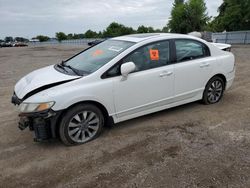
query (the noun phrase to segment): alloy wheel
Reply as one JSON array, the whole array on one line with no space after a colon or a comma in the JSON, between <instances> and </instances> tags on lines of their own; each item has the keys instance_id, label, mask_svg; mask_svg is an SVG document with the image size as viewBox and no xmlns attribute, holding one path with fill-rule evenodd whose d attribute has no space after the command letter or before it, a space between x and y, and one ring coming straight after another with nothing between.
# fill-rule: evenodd
<instances>
[{"instance_id":1,"label":"alloy wheel","mask_svg":"<svg viewBox=\"0 0 250 188\"><path fill-rule=\"evenodd\" d=\"M210 103L215 103L219 101L223 93L223 84L220 80L216 80L212 82L208 90L207 97L209 98L207 98Z\"/></svg>"},{"instance_id":2,"label":"alloy wheel","mask_svg":"<svg viewBox=\"0 0 250 188\"><path fill-rule=\"evenodd\" d=\"M68 134L70 138L74 141L78 143L83 143L89 140L95 136L100 126L100 119L95 112L89 111L83 111L79 113L78 113L70 120L68 128Z\"/></svg>"}]
</instances>

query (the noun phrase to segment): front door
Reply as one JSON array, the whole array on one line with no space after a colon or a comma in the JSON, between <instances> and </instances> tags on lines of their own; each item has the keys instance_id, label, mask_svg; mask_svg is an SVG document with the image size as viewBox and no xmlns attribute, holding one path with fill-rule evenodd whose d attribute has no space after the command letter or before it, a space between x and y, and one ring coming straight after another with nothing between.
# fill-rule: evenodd
<instances>
[{"instance_id":1,"label":"front door","mask_svg":"<svg viewBox=\"0 0 250 188\"><path fill-rule=\"evenodd\" d=\"M128 75L128 79L123 80L121 75L113 78L114 95L114 101L116 112L118 118L127 117L136 117L136 115L143 115L145 111L145 113L151 112L152 109L168 104L174 96L174 65L170 64L170 54L169 41L162 41L149 44L136 50L122 60L122 63L129 62L135 63L136 67L136 71Z\"/></svg>"}]
</instances>

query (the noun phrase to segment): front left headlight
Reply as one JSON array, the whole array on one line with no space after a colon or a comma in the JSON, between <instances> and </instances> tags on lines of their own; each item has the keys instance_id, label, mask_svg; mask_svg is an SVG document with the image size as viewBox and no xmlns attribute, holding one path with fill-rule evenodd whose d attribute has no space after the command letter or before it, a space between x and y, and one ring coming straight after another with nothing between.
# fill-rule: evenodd
<instances>
[{"instance_id":1,"label":"front left headlight","mask_svg":"<svg viewBox=\"0 0 250 188\"><path fill-rule=\"evenodd\" d=\"M55 103L56 102L48 102L46 103L21 103L19 107L19 111L22 113L26 113L39 112L47 110L51 108Z\"/></svg>"}]
</instances>

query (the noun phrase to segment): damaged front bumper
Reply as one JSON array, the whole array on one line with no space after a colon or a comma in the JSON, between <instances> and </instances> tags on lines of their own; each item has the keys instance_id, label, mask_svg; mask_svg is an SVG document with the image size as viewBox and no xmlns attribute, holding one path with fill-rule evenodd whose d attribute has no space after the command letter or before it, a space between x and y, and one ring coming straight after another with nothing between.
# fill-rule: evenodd
<instances>
[{"instance_id":1,"label":"damaged front bumper","mask_svg":"<svg viewBox=\"0 0 250 188\"><path fill-rule=\"evenodd\" d=\"M34 131L34 141L40 142L57 138L56 127L59 118L61 114L61 112L55 112L51 110L47 110L49 111L32 113L23 114L19 114L19 116L20 118L18 127L22 130L27 129L25 128L29 127L30 131Z\"/></svg>"},{"instance_id":2,"label":"damaged front bumper","mask_svg":"<svg viewBox=\"0 0 250 188\"><path fill-rule=\"evenodd\" d=\"M45 111L40 112L26 113L20 113L19 115L20 119L18 125L18 126L20 130L25 130L28 126L30 130L30 131L34 131L34 141L40 142L57 138L57 134L56 130L59 118L62 112L60 111L56 112L50 109ZM23 101L18 98L14 92L11 101L14 105L20 105Z\"/></svg>"}]
</instances>

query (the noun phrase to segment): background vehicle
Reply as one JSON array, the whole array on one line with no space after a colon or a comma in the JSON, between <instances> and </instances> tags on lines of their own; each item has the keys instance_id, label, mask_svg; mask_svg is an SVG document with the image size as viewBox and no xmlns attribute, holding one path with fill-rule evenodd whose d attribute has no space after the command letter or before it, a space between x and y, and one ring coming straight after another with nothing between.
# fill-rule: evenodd
<instances>
[{"instance_id":1,"label":"background vehicle","mask_svg":"<svg viewBox=\"0 0 250 188\"><path fill-rule=\"evenodd\" d=\"M7 42L2 42L1 45L1 47L12 47L12 43L9 42L5 43Z\"/></svg>"},{"instance_id":2,"label":"background vehicle","mask_svg":"<svg viewBox=\"0 0 250 188\"><path fill-rule=\"evenodd\" d=\"M89 46L93 46L98 44L104 41L105 40L97 39L99 40L95 40L88 43Z\"/></svg>"},{"instance_id":3,"label":"background vehicle","mask_svg":"<svg viewBox=\"0 0 250 188\"><path fill-rule=\"evenodd\" d=\"M19 128L24 129L28 126L35 131L35 140L40 141L60 137L63 142L68 145L85 143L97 137L101 132L104 125L123 121L194 101L201 100L206 104L213 104L220 101L225 91L232 85L235 74L235 61L233 53L221 50L214 45L203 40L188 35L170 34L139 34L113 38L85 50L60 64L43 68L29 74L20 80L15 87L12 102L20 107L20 118Z\"/></svg>"},{"instance_id":4,"label":"background vehicle","mask_svg":"<svg viewBox=\"0 0 250 188\"><path fill-rule=\"evenodd\" d=\"M27 47L29 45L26 43L21 42L17 42L13 44L13 47Z\"/></svg>"}]
</instances>

